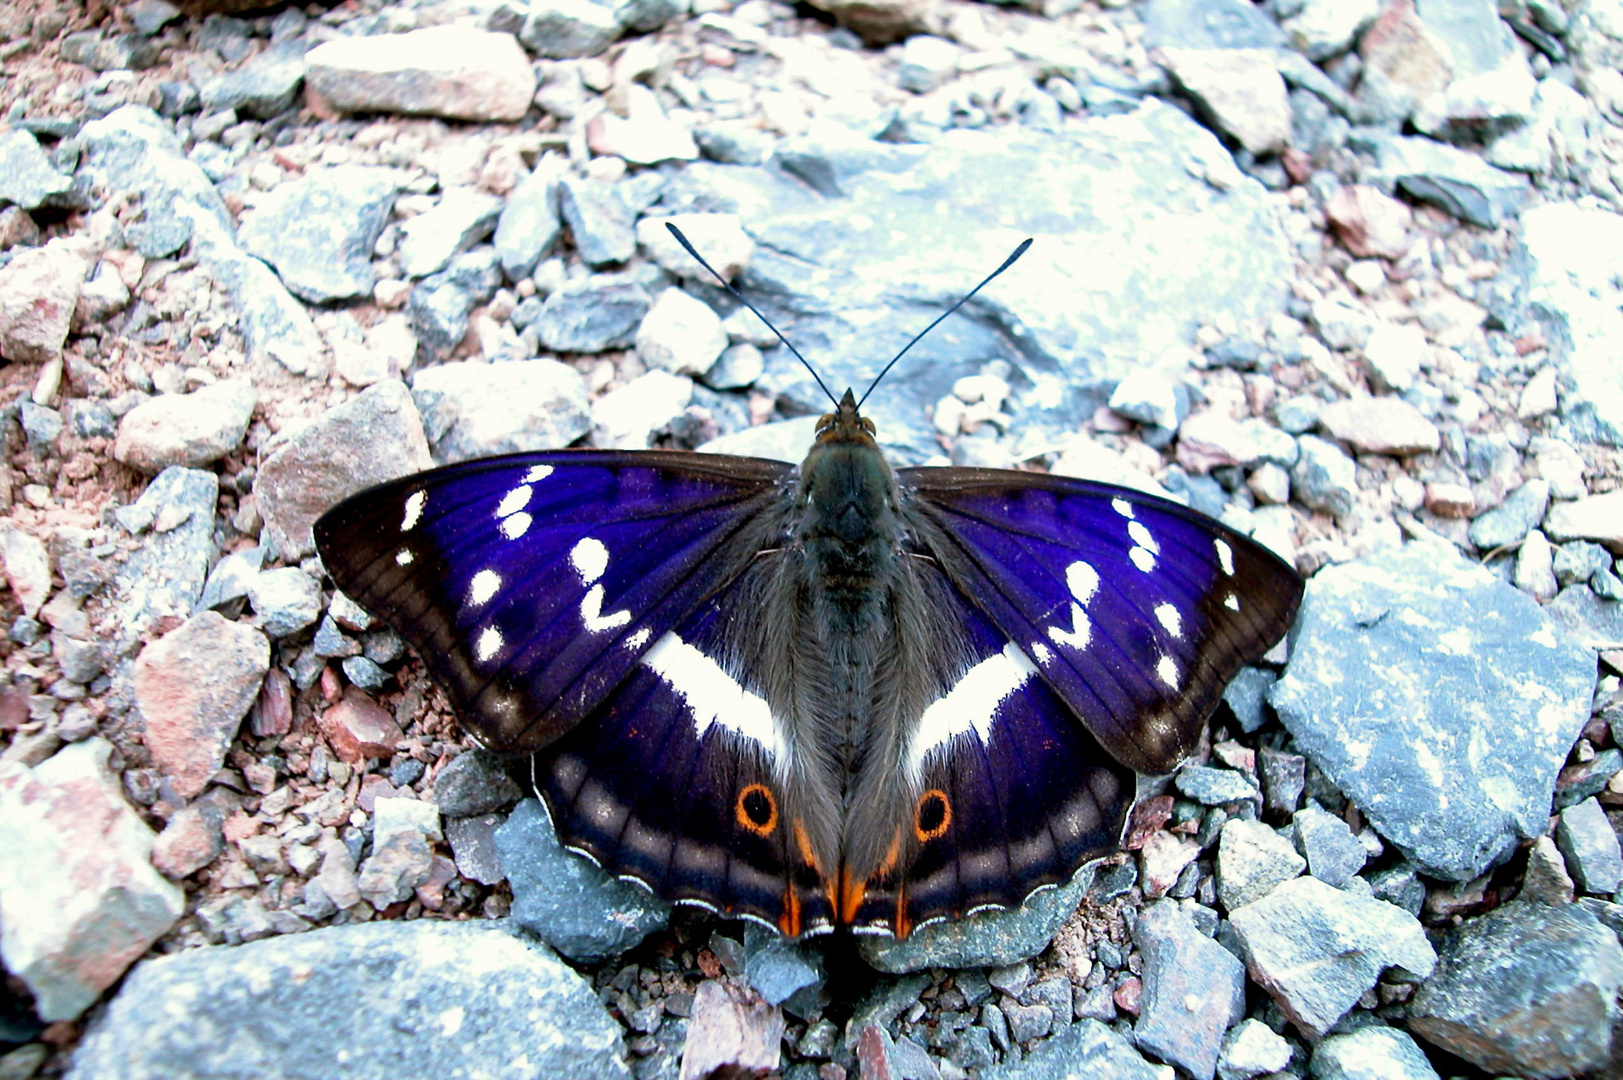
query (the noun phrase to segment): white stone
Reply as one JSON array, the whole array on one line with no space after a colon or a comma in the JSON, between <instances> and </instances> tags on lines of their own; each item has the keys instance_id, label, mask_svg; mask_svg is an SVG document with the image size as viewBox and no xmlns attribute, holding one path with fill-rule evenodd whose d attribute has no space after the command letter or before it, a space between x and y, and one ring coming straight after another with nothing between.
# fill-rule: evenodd
<instances>
[{"instance_id":1,"label":"white stone","mask_svg":"<svg viewBox=\"0 0 1623 1080\"><path fill-rule=\"evenodd\" d=\"M703 375L710 369L727 346L728 340L720 318L709 305L674 286L660 294L640 324L635 341L638 356L648 368L692 376Z\"/></svg>"}]
</instances>

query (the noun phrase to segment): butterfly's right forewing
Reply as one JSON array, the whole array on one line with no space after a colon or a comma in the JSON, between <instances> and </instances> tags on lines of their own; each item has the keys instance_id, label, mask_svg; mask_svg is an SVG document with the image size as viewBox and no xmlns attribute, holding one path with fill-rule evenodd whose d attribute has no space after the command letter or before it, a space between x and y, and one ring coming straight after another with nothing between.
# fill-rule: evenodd
<instances>
[{"instance_id":1,"label":"butterfly's right forewing","mask_svg":"<svg viewBox=\"0 0 1623 1080\"><path fill-rule=\"evenodd\" d=\"M656 452L562 451L511 455L436 469L371 489L345 501L318 520L314 534L325 567L344 594L400 631L456 705L462 719L488 747L507 752L530 752L549 745L601 705L652 645L740 572L771 539L792 467L771 461Z\"/></svg>"}]
</instances>

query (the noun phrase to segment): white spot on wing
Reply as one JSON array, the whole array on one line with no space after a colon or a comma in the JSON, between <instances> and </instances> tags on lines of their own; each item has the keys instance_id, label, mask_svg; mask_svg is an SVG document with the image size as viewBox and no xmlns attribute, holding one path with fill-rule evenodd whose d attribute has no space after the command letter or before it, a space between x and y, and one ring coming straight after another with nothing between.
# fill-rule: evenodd
<instances>
[{"instance_id":1,"label":"white spot on wing","mask_svg":"<svg viewBox=\"0 0 1623 1080\"><path fill-rule=\"evenodd\" d=\"M1226 541L1220 538L1214 538L1214 545L1223 573L1228 576L1233 576L1235 571L1232 548Z\"/></svg>"},{"instance_id":2,"label":"white spot on wing","mask_svg":"<svg viewBox=\"0 0 1623 1080\"><path fill-rule=\"evenodd\" d=\"M1112 505L1118 514L1130 520L1134 518L1134 509L1131 503L1123 498L1117 497L1112 500Z\"/></svg>"},{"instance_id":3,"label":"white spot on wing","mask_svg":"<svg viewBox=\"0 0 1623 1080\"><path fill-rule=\"evenodd\" d=\"M765 699L747 690L712 659L673 632L666 632L641 659L641 663L661 678L672 690L683 698L692 714L696 734L702 736L713 723L761 745L775 762L787 755Z\"/></svg>"},{"instance_id":4,"label":"white spot on wing","mask_svg":"<svg viewBox=\"0 0 1623 1080\"><path fill-rule=\"evenodd\" d=\"M501 519L498 528L508 540L515 540L523 536L528 530L532 522L532 516L526 513L517 513Z\"/></svg>"},{"instance_id":5,"label":"white spot on wing","mask_svg":"<svg viewBox=\"0 0 1623 1080\"><path fill-rule=\"evenodd\" d=\"M639 649L646 644L651 635L651 631L643 626L627 637L623 643L626 648L634 651Z\"/></svg>"},{"instance_id":6,"label":"white spot on wing","mask_svg":"<svg viewBox=\"0 0 1623 1080\"><path fill-rule=\"evenodd\" d=\"M396 553L395 562L400 566L409 566L414 560L414 553L408 549L402 549Z\"/></svg>"},{"instance_id":7,"label":"white spot on wing","mask_svg":"<svg viewBox=\"0 0 1623 1080\"><path fill-rule=\"evenodd\" d=\"M1238 599L1233 593L1226 595L1223 602L1225 607L1230 610L1238 612L1240 609L1240 605Z\"/></svg>"},{"instance_id":8,"label":"white spot on wing","mask_svg":"<svg viewBox=\"0 0 1623 1080\"><path fill-rule=\"evenodd\" d=\"M983 743L988 739L995 716L1005 700L1028 681L1036 672L1031 660L1011 641L1002 651L975 664L942 696L928 706L922 714L909 746L909 768L916 776L930 750L950 743L957 735L973 730Z\"/></svg>"},{"instance_id":9,"label":"white spot on wing","mask_svg":"<svg viewBox=\"0 0 1623 1080\"><path fill-rule=\"evenodd\" d=\"M1035 641L1031 644L1030 651L1036 659L1038 663L1046 665L1053 659L1053 653L1045 644L1040 641Z\"/></svg>"},{"instance_id":10,"label":"white spot on wing","mask_svg":"<svg viewBox=\"0 0 1623 1080\"><path fill-rule=\"evenodd\" d=\"M604 587L600 583L592 586L581 602L580 610L584 628L590 632L597 633L627 625L631 619L630 611L624 609L605 615L600 612L604 598Z\"/></svg>"},{"instance_id":11,"label":"white spot on wing","mask_svg":"<svg viewBox=\"0 0 1623 1080\"><path fill-rule=\"evenodd\" d=\"M1137 545L1146 549L1153 555L1158 555L1160 550L1157 542L1147 527L1140 522L1133 521L1128 524L1128 533L1130 537Z\"/></svg>"},{"instance_id":12,"label":"white spot on wing","mask_svg":"<svg viewBox=\"0 0 1623 1080\"><path fill-rule=\"evenodd\" d=\"M1097 590L1099 583L1098 573L1091 565L1084 561L1070 563L1066 570L1066 579L1068 588L1076 602L1084 605L1089 602Z\"/></svg>"},{"instance_id":13,"label":"white spot on wing","mask_svg":"<svg viewBox=\"0 0 1623 1080\"><path fill-rule=\"evenodd\" d=\"M1072 602L1071 607L1071 626L1068 630L1061 626L1052 626L1048 628L1048 635L1056 644L1081 651L1086 648L1091 638L1091 622L1081 604Z\"/></svg>"},{"instance_id":14,"label":"white spot on wing","mask_svg":"<svg viewBox=\"0 0 1623 1080\"><path fill-rule=\"evenodd\" d=\"M480 633L475 644L475 655L477 660L482 663L488 662L499 653L503 645L502 635L498 629L493 626L486 626Z\"/></svg>"},{"instance_id":15,"label":"white spot on wing","mask_svg":"<svg viewBox=\"0 0 1623 1080\"><path fill-rule=\"evenodd\" d=\"M1163 603L1156 606L1154 613L1157 619L1168 633L1175 638L1182 638L1181 616L1176 607L1169 603Z\"/></svg>"},{"instance_id":16,"label":"white spot on wing","mask_svg":"<svg viewBox=\"0 0 1623 1080\"><path fill-rule=\"evenodd\" d=\"M468 601L471 606L480 606L486 603L502 587L502 579L494 570L484 569L476 573L470 583Z\"/></svg>"},{"instance_id":17,"label":"white spot on wing","mask_svg":"<svg viewBox=\"0 0 1623 1080\"><path fill-rule=\"evenodd\" d=\"M404 505L404 514L401 526L401 532L407 532L416 527L420 520L426 501L426 491L418 490L409 496Z\"/></svg>"},{"instance_id":18,"label":"white spot on wing","mask_svg":"<svg viewBox=\"0 0 1623 1080\"><path fill-rule=\"evenodd\" d=\"M584 537L574 546L570 554L571 563L581 578L583 584L589 585L598 580L606 570L609 554L604 544L594 537Z\"/></svg>"},{"instance_id":19,"label":"white spot on wing","mask_svg":"<svg viewBox=\"0 0 1623 1080\"><path fill-rule=\"evenodd\" d=\"M496 516L503 519L522 510L528 505L534 489L528 484L520 484L509 491L504 495L496 510Z\"/></svg>"},{"instance_id":20,"label":"white spot on wing","mask_svg":"<svg viewBox=\"0 0 1623 1080\"><path fill-rule=\"evenodd\" d=\"M1162 682L1172 689L1177 690L1179 673L1175 661L1169 656L1163 654L1158 659L1156 669L1158 675Z\"/></svg>"},{"instance_id":21,"label":"white spot on wing","mask_svg":"<svg viewBox=\"0 0 1623 1080\"><path fill-rule=\"evenodd\" d=\"M536 483L549 477L554 472L554 466L547 464L538 464L530 468L524 475L522 482L526 484Z\"/></svg>"},{"instance_id":22,"label":"white spot on wing","mask_svg":"<svg viewBox=\"0 0 1623 1080\"><path fill-rule=\"evenodd\" d=\"M1141 547L1134 547L1129 552L1129 558L1138 569L1146 573L1153 571L1155 564L1155 556L1149 549Z\"/></svg>"}]
</instances>

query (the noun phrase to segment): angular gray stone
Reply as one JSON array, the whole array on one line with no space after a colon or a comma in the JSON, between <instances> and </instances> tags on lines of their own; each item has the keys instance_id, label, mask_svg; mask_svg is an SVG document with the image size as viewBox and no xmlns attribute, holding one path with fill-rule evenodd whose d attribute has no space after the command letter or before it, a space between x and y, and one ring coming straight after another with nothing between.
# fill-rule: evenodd
<instances>
[{"instance_id":1,"label":"angular gray stone","mask_svg":"<svg viewBox=\"0 0 1623 1080\"><path fill-rule=\"evenodd\" d=\"M1335 444L1311 435L1302 435L1298 440L1300 456L1290 475L1292 490L1299 501L1310 508L1324 510L1339 516L1349 513L1355 504L1357 491L1356 466L1353 460Z\"/></svg>"},{"instance_id":2,"label":"angular gray stone","mask_svg":"<svg viewBox=\"0 0 1623 1080\"><path fill-rule=\"evenodd\" d=\"M412 389L436 463L447 464L503 453L563 448L590 431L589 405L584 379L576 369L553 360L540 358L522 361L447 363L424 369L414 375Z\"/></svg>"},{"instance_id":3,"label":"angular gray stone","mask_svg":"<svg viewBox=\"0 0 1623 1080\"><path fill-rule=\"evenodd\" d=\"M1438 1080L1438 1074L1410 1035L1397 1029L1377 1025L1328 1037L1313 1049L1311 1072L1312 1080Z\"/></svg>"},{"instance_id":4,"label":"angular gray stone","mask_svg":"<svg viewBox=\"0 0 1623 1080\"><path fill-rule=\"evenodd\" d=\"M1550 327L1552 347L1568 388L1560 395L1562 413L1580 438L1599 440L1613 446L1623 446L1623 366L1617 365L1613 346L1623 332L1623 213L1571 203L1554 202L1529 210L1522 218L1521 242L1528 273L1528 300L1531 312Z\"/></svg>"},{"instance_id":5,"label":"angular gray stone","mask_svg":"<svg viewBox=\"0 0 1623 1080\"><path fill-rule=\"evenodd\" d=\"M203 170L185 158L169 124L148 108L129 105L86 125L79 133L84 152L79 173L108 192L138 192L149 221L174 221L188 224L190 250L230 295L240 315L240 326L252 358L269 357L296 374L310 374L320 367L325 348L308 315L265 264L241 251L235 239L235 225L219 193Z\"/></svg>"},{"instance_id":6,"label":"angular gray stone","mask_svg":"<svg viewBox=\"0 0 1623 1080\"><path fill-rule=\"evenodd\" d=\"M823 955L814 947L789 939L751 922L745 925L745 975L749 983L770 1005L777 1006L789 1002L798 994L815 999L815 988L821 986L825 977Z\"/></svg>"},{"instance_id":7,"label":"angular gray stone","mask_svg":"<svg viewBox=\"0 0 1623 1080\"><path fill-rule=\"evenodd\" d=\"M1280 1072L1289 1064L1292 1054L1291 1044L1258 1019L1246 1019L1232 1027L1225 1037L1217 1068L1218 1080L1250 1080L1263 1074Z\"/></svg>"},{"instance_id":8,"label":"angular gray stone","mask_svg":"<svg viewBox=\"0 0 1623 1080\"><path fill-rule=\"evenodd\" d=\"M489 236L495 227L504 204L500 198L472 188L458 187L446 191L434 207L407 220L401 227L402 237L398 247L401 268L408 277L419 278L441 271L454 256Z\"/></svg>"},{"instance_id":9,"label":"angular gray stone","mask_svg":"<svg viewBox=\"0 0 1623 1080\"><path fill-rule=\"evenodd\" d=\"M1227 1029L1245 1015L1245 970L1235 955L1198 930L1189 916L1175 901L1159 901L1141 909L1132 934L1143 958L1143 989L1134 1034L1136 1046L1200 1080L1212 1080Z\"/></svg>"},{"instance_id":10,"label":"angular gray stone","mask_svg":"<svg viewBox=\"0 0 1623 1080\"><path fill-rule=\"evenodd\" d=\"M1296 848L1307 861L1309 873L1320 880L1337 888L1344 887L1363 867L1369 853L1342 819L1316 806L1308 806L1296 812L1293 819Z\"/></svg>"},{"instance_id":11,"label":"angular gray stone","mask_svg":"<svg viewBox=\"0 0 1623 1080\"><path fill-rule=\"evenodd\" d=\"M1587 719L1594 672L1592 652L1564 641L1535 602L1448 547L1412 544L1320 571L1310 582L1296 626L1291 660L1271 699L1300 750L1358 805L1374 827L1426 873L1451 881L1469 881L1508 855L1518 840L1543 833L1557 773Z\"/></svg>"},{"instance_id":12,"label":"angular gray stone","mask_svg":"<svg viewBox=\"0 0 1623 1080\"><path fill-rule=\"evenodd\" d=\"M107 1010L89 1028L68 1071L73 1080L118 1076L132 1080L200 1080L229 1074L339 1076L362 1080L395 1080L404 1061L413 1073L464 1080L486 1077L578 1077L582 1080L629 1080L619 1026L600 1005L587 982L548 950L525 941L497 923L418 920L332 927L235 946L190 949L144 962L131 974Z\"/></svg>"},{"instance_id":13,"label":"angular gray stone","mask_svg":"<svg viewBox=\"0 0 1623 1080\"><path fill-rule=\"evenodd\" d=\"M677 287L672 287L661 293L639 326L635 340L638 356L648 368L662 370L682 375L701 376L708 372L726 347L728 339L720 318L709 305Z\"/></svg>"},{"instance_id":14,"label":"angular gray stone","mask_svg":"<svg viewBox=\"0 0 1623 1080\"><path fill-rule=\"evenodd\" d=\"M1556 842L1577 885L1586 893L1612 895L1623 881L1623 857L1616 832L1596 799L1591 797L1560 811L1556 834Z\"/></svg>"},{"instance_id":15,"label":"angular gray stone","mask_svg":"<svg viewBox=\"0 0 1623 1080\"><path fill-rule=\"evenodd\" d=\"M262 571L248 584L248 597L254 609L257 623L264 632L273 639L288 637L316 623L322 610L321 588L317 580L295 565Z\"/></svg>"},{"instance_id":16,"label":"angular gray stone","mask_svg":"<svg viewBox=\"0 0 1623 1080\"><path fill-rule=\"evenodd\" d=\"M135 503L114 513L119 524L132 534L129 554L114 572L110 600L119 613L109 650L109 658L121 657L149 630L166 617L188 618L195 608L215 557L214 526L220 479L212 472L172 466L155 477Z\"/></svg>"},{"instance_id":17,"label":"angular gray stone","mask_svg":"<svg viewBox=\"0 0 1623 1080\"><path fill-rule=\"evenodd\" d=\"M641 286L630 282L590 280L582 283L567 285L550 295L542 305L534 326L544 347L561 352L593 353L633 345L638 327L652 305L651 299Z\"/></svg>"},{"instance_id":18,"label":"angular gray stone","mask_svg":"<svg viewBox=\"0 0 1623 1080\"><path fill-rule=\"evenodd\" d=\"M333 407L275 447L263 458L254 486L257 505L265 521L265 536L283 556L299 558L314 551L311 527L317 517L345 497L373 485L433 466L417 407L404 383L392 380L376 384L344 404Z\"/></svg>"},{"instance_id":19,"label":"angular gray stone","mask_svg":"<svg viewBox=\"0 0 1623 1080\"><path fill-rule=\"evenodd\" d=\"M377 279L372 266L373 249L391 213L396 195L405 182L404 174L391 168L357 165L317 167L273 189L251 210L244 213L237 240L250 253L270 264L293 293L313 303L330 303L369 295Z\"/></svg>"},{"instance_id":20,"label":"angular gray stone","mask_svg":"<svg viewBox=\"0 0 1623 1080\"><path fill-rule=\"evenodd\" d=\"M593 56L605 50L619 35L621 27L610 6L590 0L546 0L532 3L518 37L529 50L539 56L552 59L565 59Z\"/></svg>"},{"instance_id":21,"label":"angular gray stone","mask_svg":"<svg viewBox=\"0 0 1623 1080\"><path fill-rule=\"evenodd\" d=\"M1272 19L1245 0L1149 0L1143 6L1142 16L1146 26L1145 39L1146 45L1197 48L1274 48L1287 44L1285 34Z\"/></svg>"},{"instance_id":22,"label":"angular gray stone","mask_svg":"<svg viewBox=\"0 0 1623 1080\"><path fill-rule=\"evenodd\" d=\"M1365 178L1388 191L1394 186L1419 199L1432 203L1458 219L1492 230L1516 217L1531 190L1526 177L1490 166L1477 155L1426 138L1374 133L1361 136L1354 148L1372 150L1378 164Z\"/></svg>"},{"instance_id":23,"label":"angular gray stone","mask_svg":"<svg viewBox=\"0 0 1623 1080\"><path fill-rule=\"evenodd\" d=\"M636 215L616 185L602 181L566 176L559 183L559 205L562 218L569 228L575 247L582 259L595 268L626 262L636 251L634 224ZM589 4L593 0L577 0Z\"/></svg>"},{"instance_id":24,"label":"angular gray stone","mask_svg":"<svg viewBox=\"0 0 1623 1080\"><path fill-rule=\"evenodd\" d=\"M1518 543L1543 520L1549 505L1550 486L1547 480L1534 478L1521 485L1498 506L1481 514L1473 520L1469 529L1469 539L1480 550L1490 550Z\"/></svg>"},{"instance_id":25,"label":"angular gray stone","mask_svg":"<svg viewBox=\"0 0 1623 1080\"><path fill-rule=\"evenodd\" d=\"M501 282L501 273L493 247L481 246L456 256L447 268L420 281L412 291L408 304L411 327L417 338L420 352L433 359L445 359L461 343L467 332L470 314L474 307L489 299Z\"/></svg>"},{"instance_id":26,"label":"angular gray stone","mask_svg":"<svg viewBox=\"0 0 1623 1080\"><path fill-rule=\"evenodd\" d=\"M28 210L37 209L52 198L69 192L73 189L72 177L57 170L32 133L22 129L14 129L0 137L0 205L11 203Z\"/></svg>"},{"instance_id":27,"label":"angular gray stone","mask_svg":"<svg viewBox=\"0 0 1623 1080\"><path fill-rule=\"evenodd\" d=\"M7 855L0 863L0 917L5 927L0 946L6 970L28 985L38 1014L45 1021L74 1020L182 916L185 894L155 871L149 861L155 836L125 799L120 783L107 764L112 744L94 736L66 747L31 769L17 762L0 765L0 847Z\"/></svg>"},{"instance_id":28,"label":"angular gray stone","mask_svg":"<svg viewBox=\"0 0 1623 1080\"><path fill-rule=\"evenodd\" d=\"M289 39L275 43L247 61L237 69L205 82L199 89L204 112L212 114L232 110L240 116L268 120L289 109L304 77L306 43L301 39Z\"/></svg>"},{"instance_id":29,"label":"angular gray stone","mask_svg":"<svg viewBox=\"0 0 1623 1080\"><path fill-rule=\"evenodd\" d=\"M668 924L671 907L642 887L610 876L585 858L561 847L547 813L537 799L521 801L495 835L498 852L514 896L512 919L518 925L537 935L568 958L583 963L614 957L636 946L648 935Z\"/></svg>"},{"instance_id":30,"label":"angular gray stone","mask_svg":"<svg viewBox=\"0 0 1623 1080\"><path fill-rule=\"evenodd\" d=\"M1020 1062L1011 1062L984 1069L980 1074L982 1080L1057 1080L1085 1076L1090 1080L1161 1080L1164 1070L1146 1061L1127 1039L1104 1024L1093 1020L1083 1020L1066 1028L1043 1042Z\"/></svg>"},{"instance_id":31,"label":"angular gray stone","mask_svg":"<svg viewBox=\"0 0 1623 1080\"><path fill-rule=\"evenodd\" d=\"M561 231L558 203L558 177L555 169L543 163L517 184L508 197L496 226L494 242L503 271L510 280L518 281L531 275L540 260L549 254Z\"/></svg>"},{"instance_id":32,"label":"angular gray stone","mask_svg":"<svg viewBox=\"0 0 1623 1080\"><path fill-rule=\"evenodd\" d=\"M1418 921L1410 914L1388 903L1334 888L1311 877L1299 877L1277 887L1264 898L1230 913L1250 977L1270 993L1285 1015L1306 1034L1314 1038L1325 1034L1376 982L1385 968L1397 966L1423 979L1431 974L1437 957Z\"/></svg>"},{"instance_id":33,"label":"angular gray stone","mask_svg":"<svg viewBox=\"0 0 1623 1080\"><path fill-rule=\"evenodd\" d=\"M1225 822L1220 833L1217 860L1217 885L1218 897L1224 908L1231 911L1263 898L1278 885L1300 875L1306 867L1306 860L1292 848L1290 841L1262 822L1235 818Z\"/></svg>"},{"instance_id":34,"label":"angular gray stone","mask_svg":"<svg viewBox=\"0 0 1623 1080\"><path fill-rule=\"evenodd\" d=\"M488 751L476 749L459 754L436 775L433 789L435 801L448 818L475 816L506 808L524 796L522 790L507 773L496 756Z\"/></svg>"},{"instance_id":35,"label":"angular gray stone","mask_svg":"<svg viewBox=\"0 0 1623 1080\"><path fill-rule=\"evenodd\" d=\"M1409 1008L1409 1028L1430 1042L1490 1072L1536 1078L1564 1077L1586 1072L1607 1060L1616 995L1623 984L1623 952L1616 935L1582 907L1515 902L1452 929L1442 946L1436 975L1420 987Z\"/></svg>"},{"instance_id":36,"label":"angular gray stone","mask_svg":"<svg viewBox=\"0 0 1623 1080\"><path fill-rule=\"evenodd\" d=\"M1175 777L1176 789L1185 796L1207 806L1218 806L1241 801L1249 801L1261 806L1261 794L1254 782L1236 770L1190 764L1179 770Z\"/></svg>"}]
</instances>

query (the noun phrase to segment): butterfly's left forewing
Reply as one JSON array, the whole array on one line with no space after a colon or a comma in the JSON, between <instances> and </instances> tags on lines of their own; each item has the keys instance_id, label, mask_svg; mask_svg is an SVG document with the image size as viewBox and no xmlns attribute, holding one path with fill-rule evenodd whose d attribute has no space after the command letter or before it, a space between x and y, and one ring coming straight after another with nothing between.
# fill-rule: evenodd
<instances>
[{"instance_id":1,"label":"butterfly's left forewing","mask_svg":"<svg viewBox=\"0 0 1623 1080\"><path fill-rule=\"evenodd\" d=\"M967 597L1031 659L1044 681L1117 760L1145 774L1170 772L1193 748L1225 685L1243 665L1259 659L1289 628L1303 589L1297 573L1261 545L1206 517L1166 500L1110 485L1041 474L954 468L899 469L898 478L919 543Z\"/></svg>"},{"instance_id":2,"label":"butterfly's left forewing","mask_svg":"<svg viewBox=\"0 0 1623 1080\"><path fill-rule=\"evenodd\" d=\"M652 452L562 451L511 455L439 468L373 488L341 503L316 522L315 537L325 568L345 595L400 630L483 743L506 752L538 751L571 729L607 699L652 644L735 577L771 538L791 466L763 460Z\"/></svg>"}]
</instances>

